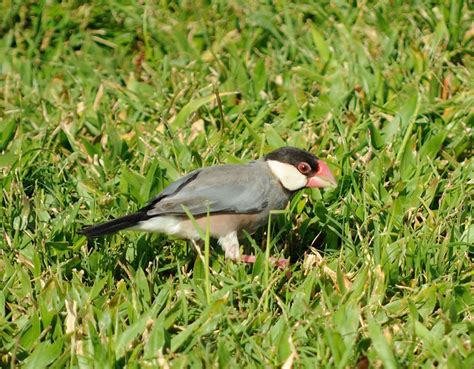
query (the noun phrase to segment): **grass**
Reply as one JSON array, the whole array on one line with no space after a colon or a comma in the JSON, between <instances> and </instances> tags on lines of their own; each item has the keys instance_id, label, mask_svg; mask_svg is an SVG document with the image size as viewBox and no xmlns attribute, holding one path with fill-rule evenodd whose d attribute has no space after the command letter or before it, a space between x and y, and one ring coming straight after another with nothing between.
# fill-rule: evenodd
<instances>
[{"instance_id":1,"label":"grass","mask_svg":"<svg viewBox=\"0 0 474 369\"><path fill-rule=\"evenodd\" d=\"M236 367L380 367L474 368L473 337L473 149L474 103L472 7L464 1L415 2L395 1L367 2L255 2L219 1L149 2L5 1L0 5L0 232L0 366L5 367ZM131 212L142 206L172 180L198 167L248 161L284 144L306 148L326 160L337 175L340 186L331 192L307 191L296 196L285 214L279 214L268 229L242 241L245 248L259 256L255 266L225 261L220 250L211 243L211 259L196 257L185 242L161 236L127 232L90 242L76 233L82 226ZM265 266L265 244L272 255L291 257L290 272Z\"/></svg>"}]
</instances>

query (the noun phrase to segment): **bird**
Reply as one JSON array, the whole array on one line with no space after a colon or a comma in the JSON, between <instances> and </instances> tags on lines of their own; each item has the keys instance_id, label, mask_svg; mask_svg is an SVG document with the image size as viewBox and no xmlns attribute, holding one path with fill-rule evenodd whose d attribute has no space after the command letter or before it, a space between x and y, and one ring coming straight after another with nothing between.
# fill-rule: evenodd
<instances>
[{"instance_id":1,"label":"bird","mask_svg":"<svg viewBox=\"0 0 474 369\"><path fill-rule=\"evenodd\" d=\"M255 262L255 255L241 255L240 250L239 237L246 232L251 234L267 223L272 210L280 210L285 209L292 196L298 191L307 188L325 188L337 186L337 181L326 163L307 151L295 147L285 146L268 153L260 159L241 164L227 164L201 168L191 172L169 185L144 207L136 212L99 224L85 227L79 232L89 238L93 238L110 234L123 230L129 230L161 233L196 242L201 242L208 226L209 235L217 240L223 251L226 258L236 261Z\"/></svg>"}]
</instances>

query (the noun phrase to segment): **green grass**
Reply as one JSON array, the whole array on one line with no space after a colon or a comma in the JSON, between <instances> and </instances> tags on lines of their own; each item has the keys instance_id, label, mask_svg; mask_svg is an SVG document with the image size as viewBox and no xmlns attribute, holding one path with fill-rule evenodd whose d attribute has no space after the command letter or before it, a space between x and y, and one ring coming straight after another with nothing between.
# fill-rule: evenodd
<instances>
[{"instance_id":1,"label":"green grass","mask_svg":"<svg viewBox=\"0 0 474 369\"><path fill-rule=\"evenodd\" d=\"M463 1L417 2L287 2L263 3L231 1L183 1L179 6L160 2L104 2L6 1L0 5L0 366L29 368L56 367L276 367L385 368L408 367L473 368L473 310L474 175L473 148L474 102L472 7ZM90 242L76 233L82 226L131 212L142 206L172 180L198 167L247 161L285 144L306 148L327 161L339 180L339 187L331 192L307 191L295 196L287 213L278 215L269 228L270 254L292 258L290 272L265 266L266 229L242 242L246 249L260 256L252 267L224 260L222 252L212 243L210 261L196 257L186 242L161 236L127 232Z\"/></svg>"}]
</instances>

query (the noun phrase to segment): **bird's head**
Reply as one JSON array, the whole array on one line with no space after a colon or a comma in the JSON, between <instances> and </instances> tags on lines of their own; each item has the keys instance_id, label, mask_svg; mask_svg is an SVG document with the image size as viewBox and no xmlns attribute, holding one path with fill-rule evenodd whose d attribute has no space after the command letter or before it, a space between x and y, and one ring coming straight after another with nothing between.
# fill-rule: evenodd
<instances>
[{"instance_id":1,"label":"bird's head","mask_svg":"<svg viewBox=\"0 0 474 369\"><path fill-rule=\"evenodd\" d=\"M284 188L290 191L296 191L303 188L316 188L337 187L337 182L326 163L320 160L310 153L294 147L282 147L266 155L264 159L269 166L272 172L278 179Z\"/></svg>"}]
</instances>

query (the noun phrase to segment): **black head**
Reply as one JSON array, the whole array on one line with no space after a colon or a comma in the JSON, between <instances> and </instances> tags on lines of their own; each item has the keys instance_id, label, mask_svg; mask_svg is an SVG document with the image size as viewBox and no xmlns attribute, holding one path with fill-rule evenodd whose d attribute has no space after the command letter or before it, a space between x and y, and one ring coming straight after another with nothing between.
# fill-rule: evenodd
<instances>
[{"instance_id":1,"label":"black head","mask_svg":"<svg viewBox=\"0 0 474 369\"><path fill-rule=\"evenodd\" d=\"M273 160L291 165L298 169L300 172L306 176L309 176L319 171L319 166L317 157L310 153L306 151L293 147L289 146L280 148L271 152L265 156L265 160Z\"/></svg>"}]
</instances>

